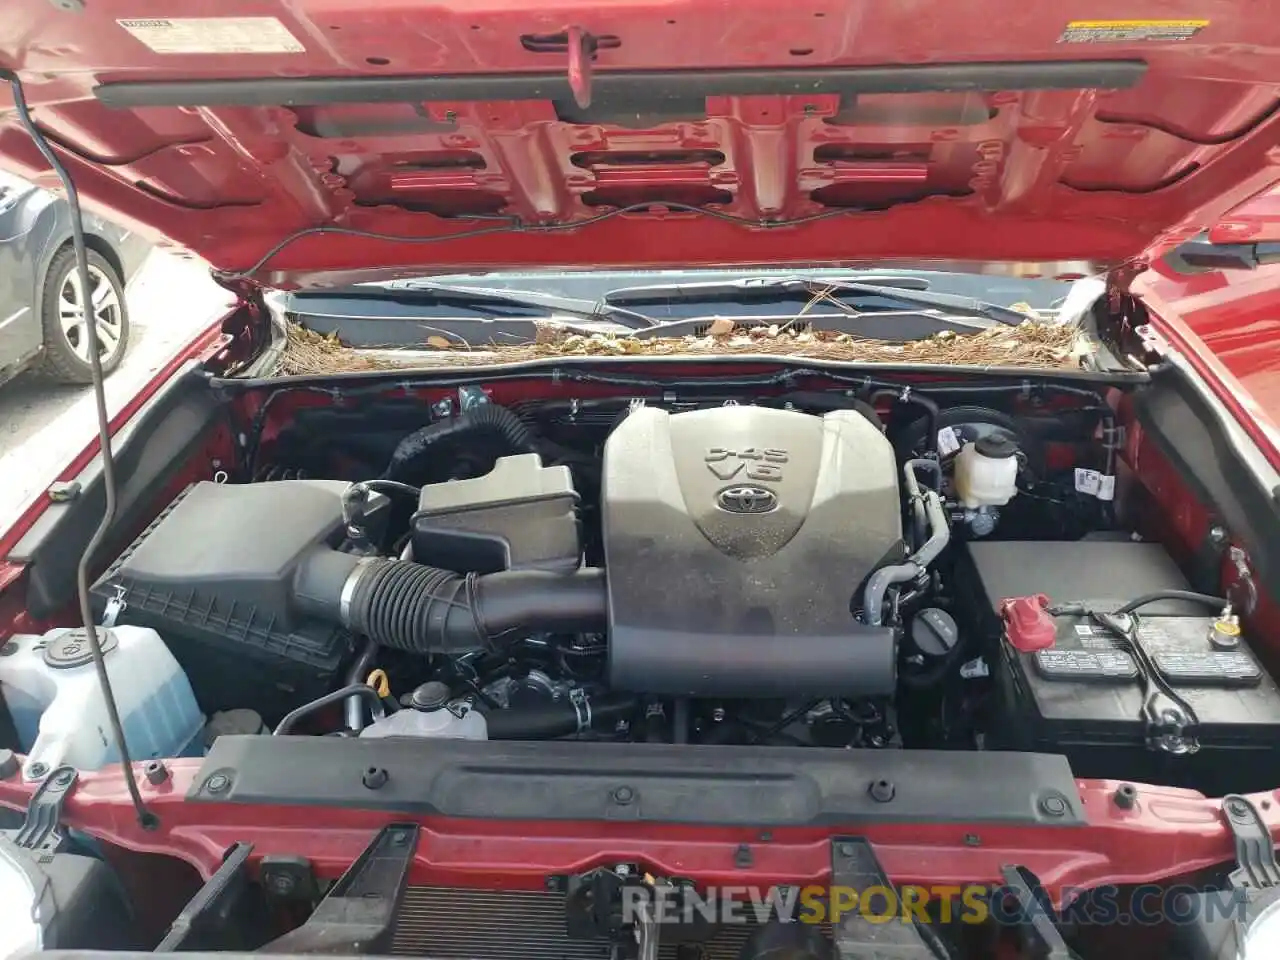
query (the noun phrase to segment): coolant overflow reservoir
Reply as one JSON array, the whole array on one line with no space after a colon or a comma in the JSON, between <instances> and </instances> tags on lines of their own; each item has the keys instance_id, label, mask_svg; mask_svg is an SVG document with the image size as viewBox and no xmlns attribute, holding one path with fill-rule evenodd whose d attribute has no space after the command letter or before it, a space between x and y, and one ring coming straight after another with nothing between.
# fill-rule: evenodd
<instances>
[{"instance_id":1,"label":"coolant overflow reservoir","mask_svg":"<svg viewBox=\"0 0 1280 960\"><path fill-rule=\"evenodd\" d=\"M64 763L82 770L95 770L120 759L118 747L110 733L108 715L84 630L59 628L42 635L16 635L0 647L0 693L14 721L21 749L28 754L23 777L35 781ZM135 626L98 627L97 634L132 760L137 761L201 753L199 738L204 721L187 677L158 634L152 629Z\"/></svg>"},{"instance_id":2,"label":"coolant overflow reservoir","mask_svg":"<svg viewBox=\"0 0 1280 960\"><path fill-rule=\"evenodd\" d=\"M446 684L436 681L430 681L416 688L410 696L406 707L364 728L361 737L410 737L479 740L487 740L487 723L484 716L465 701L450 701L450 690Z\"/></svg>"},{"instance_id":3,"label":"coolant overflow reservoir","mask_svg":"<svg viewBox=\"0 0 1280 960\"><path fill-rule=\"evenodd\" d=\"M1018 468L1017 445L1006 437L991 435L965 444L956 456L954 463L954 478L956 494L962 507L973 509L986 506L1003 506L1017 493L1016 482Z\"/></svg>"}]
</instances>

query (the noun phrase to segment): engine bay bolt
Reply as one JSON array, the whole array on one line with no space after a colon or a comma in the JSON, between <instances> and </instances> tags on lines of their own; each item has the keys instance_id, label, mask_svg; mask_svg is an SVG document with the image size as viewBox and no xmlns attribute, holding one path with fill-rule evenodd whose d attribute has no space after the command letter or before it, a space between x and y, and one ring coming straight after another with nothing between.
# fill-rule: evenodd
<instances>
[{"instance_id":1,"label":"engine bay bolt","mask_svg":"<svg viewBox=\"0 0 1280 960\"><path fill-rule=\"evenodd\" d=\"M13 641L9 641L0 646L0 656L10 656L17 653L18 649L18 644Z\"/></svg>"},{"instance_id":2,"label":"engine bay bolt","mask_svg":"<svg viewBox=\"0 0 1280 960\"><path fill-rule=\"evenodd\" d=\"M971 833L966 833L963 838L963 841L966 846L971 846L975 847L981 845L981 840L979 835Z\"/></svg>"},{"instance_id":3,"label":"engine bay bolt","mask_svg":"<svg viewBox=\"0 0 1280 960\"><path fill-rule=\"evenodd\" d=\"M230 778L221 774L215 774L206 781L205 790L209 793L219 793L224 792L230 787L231 783Z\"/></svg>"},{"instance_id":4,"label":"engine bay bolt","mask_svg":"<svg viewBox=\"0 0 1280 960\"><path fill-rule=\"evenodd\" d=\"M614 871L615 875L622 878L629 876L631 872L629 865L625 864L619 864L615 866Z\"/></svg>"},{"instance_id":5,"label":"engine bay bolt","mask_svg":"<svg viewBox=\"0 0 1280 960\"><path fill-rule=\"evenodd\" d=\"M1065 816L1069 808L1065 799L1060 796L1054 795L1043 797L1040 803L1040 809L1045 815L1056 818Z\"/></svg>"},{"instance_id":6,"label":"engine bay bolt","mask_svg":"<svg viewBox=\"0 0 1280 960\"><path fill-rule=\"evenodd\" d=\"M28 775L32 778L39 778L45 775L48 770L47 766L43 763L38 761L29 765L28 770Z\"/></svg>"},{"instance_id":7,"label":"engine bay bolt","mask_svg":"<svg viewBox=\"0 0 1280 960\"><path fill-rule=\"evenodd\" d=\"M144 769L144 774L148 782L153 785L159 785L165 782L168 778L169 774L167 768L163 762L159 760L152 760L145 764Z\"/></svg>"},{"instance_id":8,"label":"engine bay bolt","mask_svg":"<svg viewBox=\"0 0 1280 960\"><path fill-rule=\"evenodd\" d=\"M1221 526L1215 525L1208 531L1208 537L1211 543L1215 546L1223 546L1227 541L1228 537L1225 529Z\"/></svg>"},{"instance_id":9,"label":"engine bay bolt","mask_svg":"<svg viewBox=\"0 0 1280 960\"><path fill-rule=\"evenodd\" d=\"M712 720L717 723L721 722L725 719L726 713L725 709L722 707L715 707L712 712Z\"/></svg>"},{"instance_id":10,"label":"engine bay bolt","mask_svg":"<svg viewBox=\"0 0 1280 960\"><path fill-rule=\"evenodd\" d=\"M886 779L879 779L872 782L869 787L869 793L872 799L879 803L886 803L891 802L894 798L896 791L894 784L890 781Z\"/></svg>"},{"instance_id":11,"label":"engine bay bolt","mask_svg":"<svg viewBox=\"0 0 1280 960\"><path fill-rule=\"evenodd\" d=\"M268 885L274 894L281 897L286 897L292 894L296 888L297 883L295 878L290 874L281 872L272 875L269 879Z\"/></svg>"},{"instance_id":12,"label":"engine bay bolt","mask_svg":"<svg viewBox=\"0 0 1280 960\"><path fill-rule=\"evenodd\" d=\"M1123 783L1118 786L1113 795L1113 801L1118 808L1126 810L1133 808L1136 804L1137 792L1136 788L1130 783Z\"/></svg>"},{"instance_id":13,"label":"engine bay bolt","mask_svg":"<svg viewBox=\"0 0 1280 960\"><path fill-rule=\"evenodd\" d=\"M856 852L856 848L854 844L848 843L842 843L837 846L837 851L841 857L853 857Z\"/></svg>"},{"instance_id":14,"label":"engine bay bolt","mask_svg":"<svg viewBox=\"0 0 1280 960\"><path fill-rule=\"evenodd\" d=\"M388 771L384 768L380 767L368 767L364 772L362 779L363 785L367 788L373 790L379 789L385 785L389 779Z\"/></svg>"},{"instance_id":15,"label":"engine bay bolt","mask_svg":"<svg viewBox=\"0 0 1280 960\"><path fill-rule=\"evenodd\" d=\"M634 791L630 786L623 785L614 789L612 796L613 800L617 803L623 805L631 803L634 799Z\"/></svg>"}]
</instances>

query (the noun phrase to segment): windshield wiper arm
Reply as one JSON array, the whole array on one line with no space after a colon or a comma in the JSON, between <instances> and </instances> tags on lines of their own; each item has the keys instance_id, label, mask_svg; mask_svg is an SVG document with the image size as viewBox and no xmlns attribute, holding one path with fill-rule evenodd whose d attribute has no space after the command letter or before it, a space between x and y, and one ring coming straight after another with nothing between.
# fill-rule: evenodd
<instances>
[{"instance_id":1,"label":"windshield wiper arm","mask_svg":"<svg viewBox=\"0 0 1280 960\"><path fill-rule=\"evenodd\" d=\"M907 282L899 286L896 278L883 278L887 283L868 282L856 279L766 275L721 282L650 286L615 290L605 295L604 302L631 298L646 300L665 298L695 302L701 298L718 299L735 295L748 296L795 292L812 296L827 293L843 300L842 294L882 299L910 308L934 309L947 313L983 317L1002 324L1016 326L1028 319L1028 315L1015 309L965 296L912 288Z\"/></svg>"},{"instance_id":2,"label":"windshield wiper arm","mask_svg":"<svg viewBox=\"0 0 1280 960\"><path fill-rule=\"evenodd\" d=\"M433 302L444 302L477 306L499 305L520 307L577 317L591 321L610 321L632 329L642 329L655 326L658 322L644 314L603 300L597 301L566 297L539 291L514 290L480 287L469 287L428 280L401 280L368 286L379 291L390 291L395 297L407 292L413 296L424 295ZM343 295L353 293L357 288L349 288Z\"/></svg>"}]
</instances>

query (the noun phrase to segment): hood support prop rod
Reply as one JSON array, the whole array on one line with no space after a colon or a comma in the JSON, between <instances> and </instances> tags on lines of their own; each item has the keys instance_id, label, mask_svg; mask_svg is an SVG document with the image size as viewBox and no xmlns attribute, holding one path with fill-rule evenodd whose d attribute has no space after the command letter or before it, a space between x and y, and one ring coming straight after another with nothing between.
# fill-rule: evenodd
<instances>
[{"instance_id":1,"label":"hood support prop rod","mask_svg":"<svg viewBox=\"0 0 1280 960\"><path fill-rule=\"evenodd\" d=\"M78 603L86 637L107 711L111 733L117 744L123 775L139 824L145 829L156 829L159 819L145 807L134 772L116 702L111 686L90 602L89 583L90 566L112 527L117 509L117 489L111 446L110 425L106 402L97 328L92 308L90 280L81 207L73 181L31 116L21 80L14 71L0 70L0 77L9 83L19 121L62 184L70 210L73 244L81 290L81 308L85 313L85 325L93 395L95 400L105 502L104 514L78 562L76 578Z\"/></svg>"}]
</instances>

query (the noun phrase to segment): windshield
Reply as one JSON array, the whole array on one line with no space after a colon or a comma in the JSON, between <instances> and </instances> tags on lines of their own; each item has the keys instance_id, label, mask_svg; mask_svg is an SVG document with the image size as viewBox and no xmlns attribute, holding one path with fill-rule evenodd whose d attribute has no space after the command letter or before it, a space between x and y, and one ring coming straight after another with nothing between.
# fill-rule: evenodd
<instances>
[{"instance_id":1,"label":"windshield","mask_svg":"<svg viewBox=\"0 0 1280 960\"><path fill-rule=\"evenodd\" d=\"M548 271L516 271L439 275L419 279L463 287L525 292L530 291L590 301L600 300L616 293L631 294L648 287L683 287L753 278L803 277L834 281L847 278L867 282L891 281L906 288L925 289L1006 304L1024 302L1037 309L1048 309L1064 296L1070 281L923 269L873 269L803 268L798 267L724 270ZM691 317L700 313L698 301L671 295L656 299L647 312L660 319ZM361 285L378 288L387 284L376 283Z\"/></svg>"}]
</instances>

